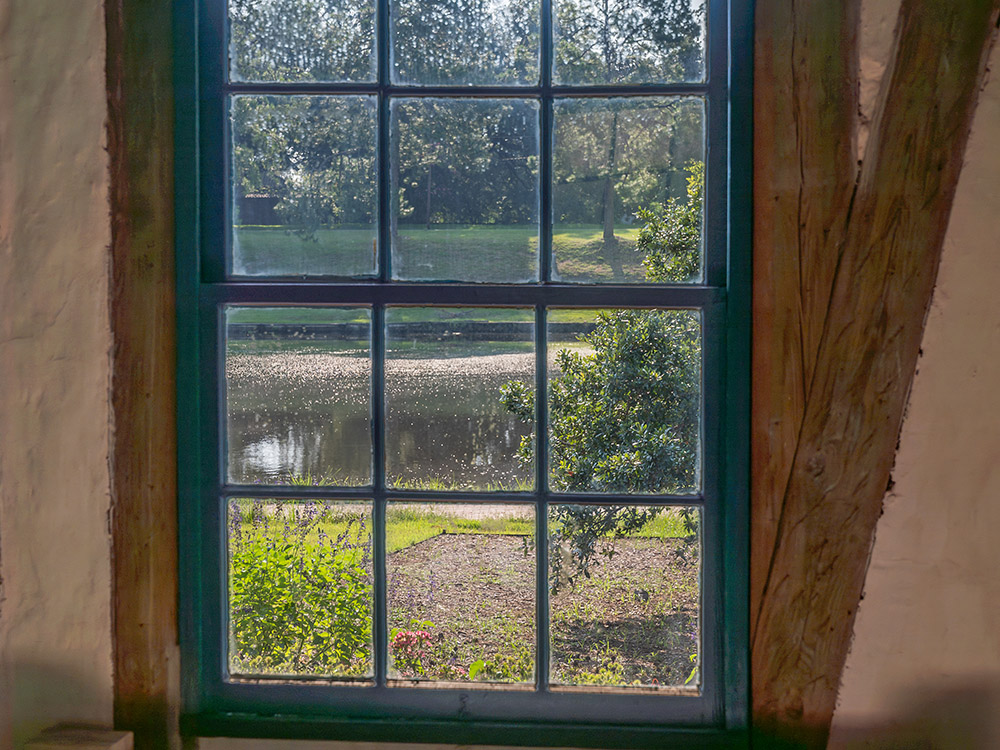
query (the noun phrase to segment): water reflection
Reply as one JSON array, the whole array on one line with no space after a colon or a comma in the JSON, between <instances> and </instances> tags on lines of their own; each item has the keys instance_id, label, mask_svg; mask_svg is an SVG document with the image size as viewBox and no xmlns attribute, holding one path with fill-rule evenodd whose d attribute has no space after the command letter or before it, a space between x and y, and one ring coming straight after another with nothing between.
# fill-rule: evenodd
<instances>
[{"instance_id":1,"label":"water reflection","mask_svg":"<svg viewBox=\"0 0 1000 750\"><path fill-rule=\"evenodd\" d=\"M351 485L368 484L371 473L370 400L370 364L366 352L359 354L321 351L314 344L283 340L259 343L248 351L233 341L227 361L228 461L230 482L245 483L301 480Z\"/></svg>"},{"instance_id":2,"label":"water reflection","mask_svg":"<svg viewBox=\"0 0 1000 750\"><path fill-rule=\"evenodd\" d=\"M442 488L517 489L530 484L531 470L516 457L521 438L531 432L531 426L513 417L500 403L501 387L511 380L530 381L533 371L533 354L521 353L433 360L403 359L387 361L387 468L391 482L398 485Z\"/></svg>"},{"instance_id":3,"label":"water reflection","mask_svg":"<svg viewBox=\"0 0 1000 750\"><path fill-rule=\"evenodd\" d=\"M291 348L286 340L282 351L244 352L232 347L227 362L228 462L230 481L238 483L269 483L299 480L355 485L371 481L370 376L368 357L319 352L307 343ZM516 454L522 436L531 432L531 426L509 415L500 404L500 388L511 379L530 381L534 359L532 353L435 359L397 359L387 361L387 398L394 406L387 410L387 445L391 456L392 480L399 484L459 486L513 486L529 479L531 471L520 463Z\"/></svg>"}]
</instances>

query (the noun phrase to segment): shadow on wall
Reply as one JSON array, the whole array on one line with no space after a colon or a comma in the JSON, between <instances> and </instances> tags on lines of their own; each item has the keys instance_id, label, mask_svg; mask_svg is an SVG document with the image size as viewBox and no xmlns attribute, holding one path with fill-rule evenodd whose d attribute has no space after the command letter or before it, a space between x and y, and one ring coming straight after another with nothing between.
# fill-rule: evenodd
<instances>
[{"instance_id":1,"label":"shadow on wall","mask_svg":"<svg viewBox=\"0 0 1000 750\"><path fill-rule=\"evenodd\" d=\"M834 730L828 750L860 750L864 749L893 750L995 750L1000 747L1000 676L976 680L965 680L961 686L929 685L923 688L907 690L894 702L897 709L891 713L892 719L882 723L863 724L846 721Z\"/></svg>"},{"instance_id":2,"label":"shadow on wall","mask_svg":"<svg viewBox=\"0 0 1000 750\"><path fill-rule=\"evenodd\" d=\"M12 725L10 739L14 750L20 750L26 742L53 725L96 726L109 726L112 712L112 698L108 683L101 684L61 665L24 662L14 662L0 665L0 690L8 694L0 696L0 701L9 703L5 708Z\"/></svg>"}]
</instances>

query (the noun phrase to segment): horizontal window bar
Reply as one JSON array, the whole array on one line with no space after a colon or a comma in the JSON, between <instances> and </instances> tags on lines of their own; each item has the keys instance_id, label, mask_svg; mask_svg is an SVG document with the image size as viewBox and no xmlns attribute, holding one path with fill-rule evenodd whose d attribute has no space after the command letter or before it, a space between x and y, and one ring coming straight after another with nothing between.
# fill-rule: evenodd
<instances>
[{"instance_id":1,"label":"horizontal window bar","mask_svg":"<svg viewBox=\"0 0 1000 750\"><path fill-rule=\"evenodd\" d=\"M401 97L506 97L537 98L547 94L555 97L598 96L692 96L705 95L715 88L706 83L636 84L602 85L555 85L547 88L540 86L463 86L459 85L443 86L398 85L371 83L235 83L224 86L224 94L271 94L284 95L303 94L326 95L362 94Z\"/></svg>"},{"instance_id":2,"label":"horizontal window bar","mask_svg":"<svg viewBox=\"0 0 1000 750\"><path fill-rule=\"evenodd\" d=\"M566 493L504 492L388 489L382 492L376 492L370 487L339 487L331 485L304 486L300 485L225 485L222 493L227 499L244 498L254 498L295 501L300 500L361 500L384 499L391 501L426 501L494 504L498 502L532 505L542 502L564 504L605 506L610 505L701 505L705 503L704 495L679 495Z\"/></svg>"},{"instance_id":3,"label":"horizontal window bar","mask_svg":"<svg viewBox=\"0 0 1000 750\"><path fill-rule=\"evenodd\" d=\"M610 285L588 286L565 284L485 285L468 284L346 283L299 283L228 282L201 285L202 301L207 304L316 305L356 305L363 304L458 306L532 306L538 304L554 307L620 307L698 308L724 303L726 293L724 288L695 285Z\"/></svg>"}]
</instances>

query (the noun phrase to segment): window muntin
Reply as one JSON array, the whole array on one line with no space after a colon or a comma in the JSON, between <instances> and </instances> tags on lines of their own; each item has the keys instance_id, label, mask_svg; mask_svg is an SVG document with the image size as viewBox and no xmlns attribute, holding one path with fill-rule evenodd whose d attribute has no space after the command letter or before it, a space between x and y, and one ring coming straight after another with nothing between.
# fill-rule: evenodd
<instances>
[{"instance_id":1,"label":"window muntin","mask_svg":"<svg viewBox=\"0 0 1000 750\"><path fill-rule=\"evenodd\" d=\"M648 500L634 495L557 494L547 484L548 442L537 443L536 485L527 495L481 495L475 491L450 491L432 499L418 491L393 489L385 483L385 404L377 394L372 401L372 486L321 485L313 488L231 485L215 478L209 464L204 464L200 566L200 649L205 666L197 705L235 710L248 707L344 717L389 716L411 713L417 705L422 715L463 716L468 720L535 717L540 723L585 720L628 722L660 727L673 723L717 725L729 700L722 682L724 650L717 612L722 611L723 550L721 545L720 404L726 293L726 129L722 116L726 95L719 72L725 69L725 5L712 5L712 52L705 63L716 71L716 85L657 82L650 84L568 83L553 79L552 6L543 2L541 13L541 83L527 86L415 86L391 81L389 40L383 33L376 38L378 83L330 83L221 81L213 64L203 65L202 165L223 164L232 154L221 138L232 96L378 96L378 210L377 273L372 281L349 282L342 273L323 271L313 275L282 271L266 277L238 275L217 208L233 195L216 172L202 170L205 199L201 290L206 337L202 353L210 383L221 376L221 306L325 308L354 305L372 310L372 393L381 394L385 386L386 312L394 306L529 307L535 315L537 393L546 388L547 320L554 310L619 306L698 310L703 322L703 474L700 492L689 496L652 495ZM538 665L534 690L506 692L499 702L476 689L420 691L420 699L404 686L385 693L315 684L297 678L286 685L229 679L215 669L226 630L225 587L212 571L224 570L224 546L216 542L226 514L211 510L214 503L237 498L269 498L279 504L314 498L342 502L370 498L373 504L373 627L375 684L387 684L387 630L385 611L385 510L390 502L419 501L526 502L541 511L556 502L593 504L607 508L637 503L699 509L702 527L701 596L712 615L703 620L697 696L675 696L663 688L650 695L632 692L623 703L608 695L590 696L575 685L567 692L549 690L549 624L545 616L537 619ZM683 287L674 282L652 285L556 284L552 237L553 108L556 100L595 96L704 98L711 147L705 151L707 179L703 284ZM496 98L537 100L539 109L539 279L515 286L494 283L396 283L391 254L391 216L390 105L394 99L424 97ZM206 424L224 412L224 400L207 384L200 414ZM202 26L220 51L227 43L215 34L226 11L216 2ZM207 452L222 455L224 429L208 439ZM548 586L537 586L537 612L548 612ZM539 544L537 570L547 570L548 545ZM378 28L387 29L388 2L377 7ZM546 424L546 400L538 403L538 424ZM546 534L542 513L536 513L536 532Z\"/></svg>"}]
</instances>

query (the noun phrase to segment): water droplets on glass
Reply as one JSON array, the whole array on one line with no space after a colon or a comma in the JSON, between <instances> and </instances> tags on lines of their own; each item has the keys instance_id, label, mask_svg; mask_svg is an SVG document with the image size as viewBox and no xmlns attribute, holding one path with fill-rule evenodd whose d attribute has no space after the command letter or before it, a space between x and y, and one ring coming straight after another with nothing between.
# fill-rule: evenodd
<instances>
[{"instance_id":1,"label":"water droplets on glass","mask_svg":"<svg viewBox=\"0 0 1000 750\"><path fill-rule=\"evenodd\" d=\"M705 58L706 3L702 0L553 0L554 30L554 81L566 84L598 84L698 82L704 80Z\"/></svg>"},{"instance_id":2,"label":"water droplets on glass","mask_svg":"<svg viewBox=\"0 0 1000 750\"><path fill-rule=\"evenodd\" d=\"M371 0L229 0L230 76L233 81L266 82L368 82L376 79L375 38L375 3Z\"/></svg>"},{"instance_id":3,"label":"water droplets on glass","mask_svg":"<svg viewBox=\"0 0 1000 750\"><path fill-rule=\"evenodd\" d=\"M538 0L453 0L430 2L426 0L395 0L391 5L391 38L392 74L393 82L422 85L512 85L537 83L539 76L540 5Z\"/></svg>"}]
</instances>

